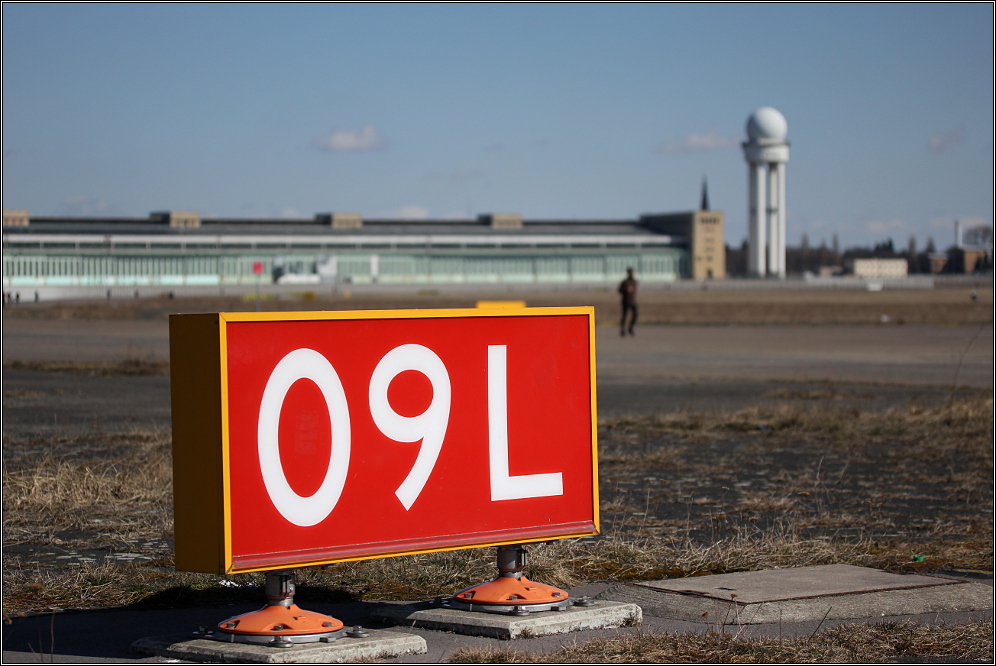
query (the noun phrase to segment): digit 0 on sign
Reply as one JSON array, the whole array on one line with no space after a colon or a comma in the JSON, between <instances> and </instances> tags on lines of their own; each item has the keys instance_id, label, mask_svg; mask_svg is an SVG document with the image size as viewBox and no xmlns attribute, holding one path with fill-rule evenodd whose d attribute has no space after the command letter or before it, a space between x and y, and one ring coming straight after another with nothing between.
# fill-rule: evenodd
<instances>
[{"instance_id":1,"label":"digit 0 on sign","mask_svg":"<svg viewBox=\"0 0 996 666\"><path fill-rule=\"evenodd\" d=\"M308 527L318 524L331 513L338 501L344 486L349 464L351 441L349 410L342 384L334 368L322 354L310 349L297 349L284 356L272 371L266 384L259 410L257 445L260 469L266 490L275 507L285 519L297 526ZM321 390L332 425L332 446L326 474L317 492L307 497L300 496L291 487L287 480L280 457L279 444L279 419L285 396L292 385L300 379L310 379Z\"/></svg>"}]
</instances>

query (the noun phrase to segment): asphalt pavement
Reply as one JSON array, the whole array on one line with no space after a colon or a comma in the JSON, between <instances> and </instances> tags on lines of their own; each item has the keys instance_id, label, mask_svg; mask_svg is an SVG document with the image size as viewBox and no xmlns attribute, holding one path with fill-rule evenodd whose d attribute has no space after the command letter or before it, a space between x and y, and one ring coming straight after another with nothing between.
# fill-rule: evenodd
<instances>
[{"instance_id":1,"label":"asphalt pavement","mask_svg":"<svg viewBox=\"0 0 996 666\"><path fill-rule=\"evenodd\" d=\"M597 329L597 361L599 378L617 381L675 379L700 381L713 380L820 382L892 385L992 387L993 328L991 323L977 326L899 325L783 325L675 326L655 325L637 326L635 336L620 336L616 327L602 326ZM3 318L3 361L54 361L169 360L168 323L163 320L50 320Z\"/></svg>"}]
</instances>

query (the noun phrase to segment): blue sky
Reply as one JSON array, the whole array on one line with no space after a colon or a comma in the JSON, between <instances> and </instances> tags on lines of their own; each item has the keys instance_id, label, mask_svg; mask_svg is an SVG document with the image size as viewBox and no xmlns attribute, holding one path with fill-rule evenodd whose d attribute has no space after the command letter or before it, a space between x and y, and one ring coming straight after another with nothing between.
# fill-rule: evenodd
<instances>
[{"instance_id":1,"label":"blue sky","mask_svg":"<svg viewBox=\"0 0 996 666\"><path fill-rule=\"evenodd\" d=\"M953 222L993 224L993 4L949 5L427 5L3 4L3 208L26 208L36 215L146 215L155 209L198 210L204 216L304 216L331 211L361 212L365 217L467 217L486 212L518 212L529 218L629 218L644 213L696 208L703 176L708 178L712 207L726 211L728 243L737 244L746 236L747 170L740 144L748 114L761 105L775 106L787 117L792 154L787 169L788 239L796 245L804 232L815 245L837 233L843 246L886 240L951 243Z\"/></svg>"}]
</instances>

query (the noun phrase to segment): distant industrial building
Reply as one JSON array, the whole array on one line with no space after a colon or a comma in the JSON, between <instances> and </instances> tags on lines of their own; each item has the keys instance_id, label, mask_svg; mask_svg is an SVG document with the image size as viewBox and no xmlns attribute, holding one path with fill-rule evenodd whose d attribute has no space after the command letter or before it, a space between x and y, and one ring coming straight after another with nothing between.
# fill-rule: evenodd
<instances>
[{"instance_id":1,"label":"distant industrial building","mask_svg":"<svg viewBox=\"0 0 996 666\"><path fill-rule=\"evenodd\" d=\"M618 282L631 266L644 283L694 279L725 278L724 213L713 210L644 215L632 220L530 220L516 214L487 214L468 220L365 219L357 213L334 212L303 219L206 218L193 211L156 212L147 217L36 217L21 209L3 212L3 288L24 287L220 286L264 283L291 284L593 284Z\"/></svg>"},{"instance_id":2,"label":"distant industrial building","mask_svg":"<svg viewBox=\"0 0 996 666\"><path fill-rule=\"evenodd\" d=\"M878 278L899 279L908 277L908 261L903 258L854 258L848 262L849 272L858 278Z\"/></svg>"},{"instance_id":3,"label":"distant industrial building","mask_svg":"<svg viewBox=\"0 0 996 666\"><path fill-rule=\"evenodd\" d=\"M956 219L954 223L954 245L944 252L929 252L926 256L929 272L935 274L967 274L991 272L993 264L992 245L992 228L978 227L972 229L966 234L960 221ZM976 242L966 242L966 235ZM988 233L977 233L988 230Z\"/></svg>"}]
</instances>

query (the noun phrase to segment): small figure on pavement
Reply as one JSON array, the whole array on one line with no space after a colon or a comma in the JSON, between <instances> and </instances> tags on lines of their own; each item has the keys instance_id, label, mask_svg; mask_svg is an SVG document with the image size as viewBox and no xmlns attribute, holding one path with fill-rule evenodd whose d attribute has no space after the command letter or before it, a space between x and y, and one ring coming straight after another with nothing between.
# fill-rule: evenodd
<instances>
[{"instance_id":1,"label":"small figure on pavement","mask_svg":"<svg viewBox=\"0 0 996 666\"><path fill-rule=\"evenodd\" d=\"M627 278L620 283L618 291L621 295L622 313L622 317L620 327L620 335L625 337L627 330L630 335L635 335L634 328L638 314L638 309L636 301L637 287L637 282L634 277L634 268L627 268ZM627 327L627 316L630 315L629 321Z\"/></svg>"}]
</instances>

